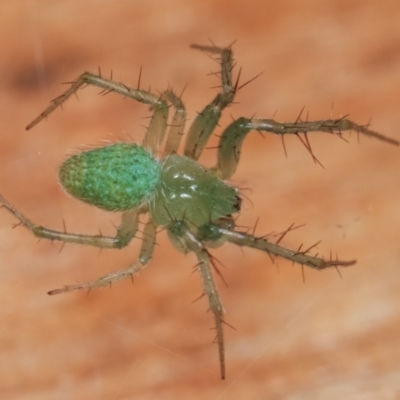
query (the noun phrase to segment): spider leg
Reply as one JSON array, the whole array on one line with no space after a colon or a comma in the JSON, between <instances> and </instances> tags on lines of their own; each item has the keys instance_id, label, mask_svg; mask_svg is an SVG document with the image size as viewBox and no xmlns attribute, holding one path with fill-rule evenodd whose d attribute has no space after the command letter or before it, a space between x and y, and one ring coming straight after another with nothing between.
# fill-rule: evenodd
<instances>
[{"instance_id":1,"label":"spider leg","mask_svg":"<svg viewBox=\"0 0 400 400\"><path fill-rule=\"evenodd\" d=\"M122 218L115 237L110 237L99 235L85 235L53 230L35 224L26 217L12 205L2 196L0 194L0 206L4 207L16 217L20 222L20 224L32 232L36 237L41 238L60 241L68 243L73 243L93 246L103 248L121 248L127 246L130 241L134 237L137 230L138 220L138 214L141 212L137 210L131 210L123 213Z\"/></svg>"},{"instance_id":2,"label":"spider leg","mask_svg":"<svg viewBox=\"0 0 400 400\"><path fill-rule=\"evenodd\" d=\"M239 162L242 144L245 137L251 130L266 131L279 135L292 134L297 135L301 133L306 134L309 132L324 132L337 135L341 137L343 131L352 131L398 146L400 143L396 140L385 136L379 133L369 130L367 126L359 125L347 119L343 118L332 120L332 119L316 121L300 121L288 123L280 123L270 119L250 119L242 117L230 124L225 130L221 136L218 153L218 165L213 170L216 175L222 179L229 179L235 171ZM310 152L308 141L306 137L305 145Z\"/></svg>"},{"instance_id":3,"label":"spider leg","mask_svg":"<svg viewBox=\"0 0 400 400\"><path fill-rule=\"evenodd\" d=\"M185 223L181 221L177 221L169 227L169 232L174 236L176 236L187 249L188 251L192 251L196 254L198 261L198 265L197 266L203 282L204 293L208 298L210 309L214 316L216 325L216 340L219 350L219 358L221 379L225 379L225 355L223 329L223 316L224 310L215 285L211 271L211 265L210 256L207 250L199 239L193 234Z\"/></svg>"},{"instance_id":4,"label":"spider leg","mask_svg":"<svg viewBox=\"0 0 400 400\"><path fill-rule=\"evenodd\" d=\"M163 152L163 156L167 156L174 153L177 153L180 142L184 134L184 127L186 119L186 112L185 107L180 97L175 95L172 90L166 90L163 94L163 98L173 105L175 111L171 125L167 136L167 140Z\"/></svg>"},{"instance_id":5,"label":"spider leg","mask_svg":"<svg viewBox=\"0 0 400 400\"><path fill-rule=\"evenodd\" d=\"M150 105L154 110L150 123L143 142L143 146L154 153L159 147L166 130L168 113L168 106L166 101L161 97L146 91L132 88L128 86L89 72L84 72L72 83L70 88L58 97L54 99L50 105L36 118L29 124L27 125L26 129L29 130L46 117L82 87L88 85L103 88L106 93L114 92L142 103Z\"/></svg>"},{"instance_id":6,"label":"spider leg","mask_svg":"<svg viewBox=\"0 0 400 400\"><path fill-rule=\"evenodd\" d=\"M99 288L109 286L115 282L131 276L132 277L137 274L146 266L151 259L154 249L156 237L156 226L151 219L146 225L144 230L142 246L138 260L131 264L128 268L116 271L101 277L93 281L78 284L68 285L61 288L49 291L48 294L53 295L76 290L90 290L94 288Z\"/></svg>"},{"instance_id":7,"label":"spider leg","mask_svg":"<svg viewBox=\"0 0 400 400\"><path fill-rule=\"evenodd\" d=\"M221 48L214 46L204 46L193 44L192 48L220 56L221 74L220 72L222 84L221 92L215 97L213 101L202 110L195 119L188 132L185 145L184 154L196 160L199 158L210 136L214 130L219 120L223 109L232 103L236 92L236 88L232 82L233 58L233 54L231 48Z\"/></svg>"},{"instance_id":8,"label":"spider leg","mask_svg":"<svg viewBox=\"0 0 400 400\"><path fill-rule=\"evenodd\" d=\"M219 227L219 231L222 237L227 241L235 244L239 246L244 246L254 248L268 253L271 257L276 256L284 258L298 264L305 265L312 268L320 270L331 267L336 267L340 266L347 267L355 264L356 260L345 261L334 259L326 260L320 257L312 256L308 254L312 247L304 251L288 249L275 243L269 241L263 237L257 237L253 235Z\"/></svg>"}]
</instances>

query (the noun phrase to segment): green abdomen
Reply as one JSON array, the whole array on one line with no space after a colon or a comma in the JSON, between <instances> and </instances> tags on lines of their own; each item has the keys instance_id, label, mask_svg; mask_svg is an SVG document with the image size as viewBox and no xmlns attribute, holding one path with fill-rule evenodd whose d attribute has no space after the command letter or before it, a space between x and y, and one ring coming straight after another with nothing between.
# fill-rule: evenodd
<instances>
[{"instance_id":1,"label":"green abdomen","mask_svg":"<svg viewBox=\"0 0 400 400\"><path fill-rule=\"evenodd\" d=\"M120 143L80 153L72 156L64 162L60 169L59 176L62 186L73 196L85 202L110 211L122 211L131 209L138 206L151 195L160 179L161 174L159 165L152 155L136 144Z\"/></svg>"}]
</instances>

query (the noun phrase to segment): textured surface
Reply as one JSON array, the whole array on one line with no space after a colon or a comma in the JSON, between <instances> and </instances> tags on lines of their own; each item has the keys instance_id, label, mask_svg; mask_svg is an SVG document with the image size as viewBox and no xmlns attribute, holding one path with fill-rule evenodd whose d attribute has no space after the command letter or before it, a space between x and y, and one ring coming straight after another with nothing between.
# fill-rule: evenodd
<instances>
[{"instance_id":1,"label":"textured surface","mask_svg":"<svg viewBox=\"0 0 400 400\"><path fill-rule=\"evenodd\" d=\"M147 151L137 145L129 143L120 143L78 153L72 156L64 162L60 169L59 175L60 181L66 190L75 197L90 204L106 210L117 211L128 210L140 205L147 198L153 194L156 186L159 182L161 173L159 164Z\"/></svg>"},{"instance_id":2,"label":"textured surface","mask_svg":"<svg viewBox=\"0 0 400 400\"><path fill-rule=\"evenodd\" d=\"M400 390L400 259L399 240L400 218L399 149L375 141L346 136L349 143L320 134L309 136L314 150L325 169L314 165L308 153L295 138L286 141L287 159L278 138L254 132L245 141L241 164L233 179L247 195L238 224L252 228L259 216L256 232L260 235L285 229L293 222L308 224L284 238L286 246L310 245L322 239L317 251L329 255L330 249L344 259L358 258L357 265L348 270L319 272L306 270L303 285L300 268L281 261L278 268L263 254L226 245L212 253L226 266L222 270L228 289L218 280L227 320L237 331L226 329L227 381L220 382L211 321L204 298L191 304L201 293L200 277L191 273L196 258L177 253L168 243L165 232L158 234L155 259L132 285L129 280L104 290L50 297L45 292L61 285L95 277L129 264L137 254L138 241L125 251L105 251L68 245L60 252L60 245L37 240L21 228L12 229L15 219L0 209L0 353L0 397L10 399L238 399L398 399ZM100 97L97 89L86 89L32 131L24 132L24 126L40 113L49 102L66 88L60 83L70 81L86 70L108 74L112 68L114 78L136 87L141 64L143 68L142 87L161 91L170 84L178 93L187 85L183 97L191 120L215 95L217 79L206 75L218 68L206 55L189 49L190 42L207 43L208 38L221 45L235 41L237 64L242 67L242 83L263 71L264 75L238 92L237 103L224 113L221 127L231 123L233 117L263 116L288 121L295 120L304 104L311 120L350 114L351 119L365 124L371 119L374 130L399 138L400 46L399 1L383 0L227 1L73 1L63 2L43 1L1 2L0 95L0 192L37 223L62 230L64 218L68 230L85 233L114 233L118 218L67 197L57 183L57 170L69 149L100 144L103 139L141 140L150 114L145 106L111 95ZM215 150L208 150L202 159L207 165L215 164ZM208 147L217 146L217 136Z\"/></svg>"}]
</instances>

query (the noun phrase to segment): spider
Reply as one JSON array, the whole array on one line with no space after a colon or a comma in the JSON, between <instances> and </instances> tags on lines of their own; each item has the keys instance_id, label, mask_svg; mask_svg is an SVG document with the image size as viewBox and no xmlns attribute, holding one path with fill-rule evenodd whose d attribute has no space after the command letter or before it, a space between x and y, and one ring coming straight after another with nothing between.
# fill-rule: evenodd
<instances>
[{"instance_id":1,"label":"spider","mask_svg":"<svg viewBox=\"0 0 400 400\"><path fill-rule=\"evenodd\" d=\"M248 133L253 130L270 132L281 136L291 134L299 137L312 155L306 132L320 131L341 136L343 131L352 131L397 145L400 143L344 118L315 121L298 120L292 123L280 123L270 119L248 118L242 117L233 121L223 132L219 142L217 166L208 169L199 164L198 160L217 124L223 110L232 103L239 88L239 77L234 84L232 77L234 62L231 47L192 45L192 48L205 52L216 58L220 66L221 91L196 117L187 133L182 156L177 153L183 135L186 118L185 106L179 97L170 88L159 95L140 89L140 84L136 89L92 73L85 72L60 96L54 99L50 105L25 128L30 129L47 116L81 88L88 85L100 87L107 93L114 92L150 106L153 112L147 131L141 144L118 142L72 155L60 166L59 179L64 189L74 197L96 207L109 211L123 213L115 237L80 234L54 230L35 224L0 195L0 205L12 213L24 227L40 238L103 248L124 248L136 236L139 221L143 214L148 214L143 233L139 258L126 268L108 274L92 281L69 285L47 292L51 295L78 290L88 290L107 286L114 282L138 274L151 260L156 240L156 229L161 226L167 230L170 241L179 252L194 253L198 261L196 268L202 279L204 290L202 296L207 297L215 322L221 380L225 378L224 311L214 280L212 270L219 272L210 250L227 242L260 250L267 253L271 258L282 257L298 264L320 270L332 267L355 265L355 260L345 261L331 258L327 259L309 254L312 247L306 250L291 250L280 245L281 238L294 227L291 226L278 237L259 236L236 229L233 215L240 211L241 199L239 189L227 182L235 172L240 159L242 143ZM171 106L174 110L172 122L167 124L168 113ZM168 131L163 149L164 135Z\"/></svg>"}]
</instances>

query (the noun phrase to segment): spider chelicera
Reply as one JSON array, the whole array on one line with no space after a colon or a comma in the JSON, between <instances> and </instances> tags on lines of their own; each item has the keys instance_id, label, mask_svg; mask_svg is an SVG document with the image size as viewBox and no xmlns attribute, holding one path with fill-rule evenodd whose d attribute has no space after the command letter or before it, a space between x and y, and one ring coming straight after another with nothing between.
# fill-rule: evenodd
<instances>
[{"instance_id":1,"label":"spider chelicera","mask_svg":"<svg viewBox=\"0 0 400 400\"><path fill-rule=\"evenodd\" d=\"M212 270L218 271L209 249L228 242L257 249L266 252L271 258L282 257L298 264L321 270L326 268L353 265L356 260L346 261L311 256L310 250L292 250L279 245L281 239L293 226L276 238L265 236L261 237L235 229L233 214L240 212L241 199L239 190L226 182L234 173L239 162L242 142L248 133L253 130L270 132L281 136L289 134L297 135L312 155L307 136L308 132L320 131L341 136L343 131L352 131L398 145L397 141L386 137L344 118L334 120L306 121L298 120L292 123L280 123L271 119L241 118L234 121L223 131L218 148L218 161L215 167L208 169L200 165L197 161L218 123L222 110L232 103L239 86L232 81L233 55L230 47L192 45L191 47L208 53L218 58L221 68L221 91L198 115L187 132L183 155L177 155L179 145L184 133L186 110L181 100L170 88L159 95L139 89L135 89L93 73L85 72L76 80L66 92L52 101L51 105L26 127L30 129L53 111L83 86L90 85L100 87L106 92L113 92L151 106L154 111L142 144L125 143L119 142L76 154L67 159L62 165L59 172L60 183L69 194L87 203L109 211L122 212L122 218L115 237L85 235L49 229L33 223L0 195L0 204L7 209L28 229L37 237L104 248L124 248L136 236L139 219L144 214L149 214L142 236L142 244L139 258L128 267L111 273L89 282L65 286L48 293L52 295L77 290L87 290L107 286L116 281L136 275L151 260L156 240L156 228L160 226L166 228L169 238L176 249L184 253L193 252L198 260L196 267L203 282L204 292L215 320L221 378L225 379L225 357L223 327L223 309L213 277ZM167 124L168 113L170 105L175 109L172 123ZM161 145L168 127L168 133L162 152Z\"/></svg>"}]
</instances>

